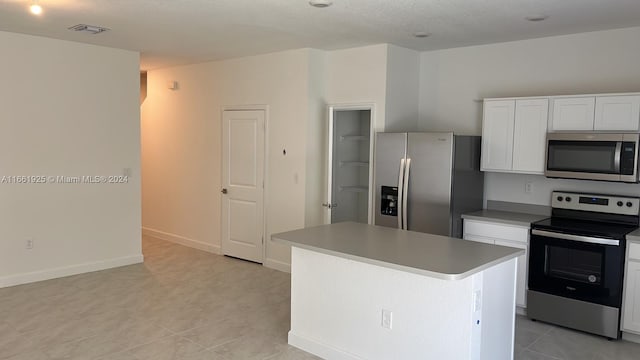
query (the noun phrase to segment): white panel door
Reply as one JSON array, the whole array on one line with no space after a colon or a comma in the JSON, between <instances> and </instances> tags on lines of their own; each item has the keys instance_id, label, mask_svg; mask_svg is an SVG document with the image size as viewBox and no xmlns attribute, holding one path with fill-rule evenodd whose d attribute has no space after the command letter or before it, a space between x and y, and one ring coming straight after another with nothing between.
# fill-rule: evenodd
<instances>
[{"instance_id":1,"label":"white panel door","mask_svg":"<svg viewBox=\"0 0 640 360\"><path fill-rule=\"evenodd\" d=\"M623 304L624 312L623 311L622 330L628 330L640 333L640 262L628 261L625 283L625 296Z\"/></svg>"},{"instance_id":2,"label":"white panel door","mask_svg":"<svg viewBox=\"0 0 640 360\"><path fill-rule=\"evenodd\" d=\"M594 130L617 130L636 131L640 129L640 95L629 95L627 96L604 96L596 98Z\"/></svg>"},{"instance_id":3,"label":"white panel door","mask_svg":"<svg viewBox=\"0 0 640 360\"><path fill-rule=\"evenodd\" d=\"M223 187L222 204L222 254L262 263L263 259L263 236L264 210L263 201L264 153L264 129L265 113L261 110L249 111L223 111L223 156L222 183Z\"/></svg>"},{"instance_id":4,"label":"white panel door","mask_svg":"<svg viewBox=\"0 0 640 360\"><path fill-rule=\"evenodd\" d=\"M527 245L526 243L506 241L499 240L495 239L495 245L505 246L510 247L524 249L525 253L517 258L517 265L516 288L516 305L523 308L526 308L526 301L527 279L527 266L528 256Z\"/></svg>"},{"instance_id":5,"label":"white panel door","mask_svg":"<svg viewBox=\"0 0 640 360\"><path fill-rule=\"evenodd\" d=\"M565 98L553 99L553 109L551 119L550 129L555 131L558 130L593 130L594 122L595 97L576 97L574 98Z\"/></svg>"},{"instance_id":6,"label":"white panel door","mask_svg":"<svg viewBox=\"0 0 640 360\"><path fill-rule=\"evenodd\" d=\"M484 102L482 133L482 165L481 167L483 171L500 170L511 170L512 166L514 120L515 104L515 100L488 100Z\"/></svg>"},{"instance_id":7,"label":"white panel door","mask_svg":"<svg viewBox=\"0 0 640 360\"><path fill-rule=\"evenodd\" d=\"M548 117L548 99L528 99L526 100L516 100L514 132L513 149L513 170L529 173L544 174L546 138Z\"/></svg>"}]
</instances>

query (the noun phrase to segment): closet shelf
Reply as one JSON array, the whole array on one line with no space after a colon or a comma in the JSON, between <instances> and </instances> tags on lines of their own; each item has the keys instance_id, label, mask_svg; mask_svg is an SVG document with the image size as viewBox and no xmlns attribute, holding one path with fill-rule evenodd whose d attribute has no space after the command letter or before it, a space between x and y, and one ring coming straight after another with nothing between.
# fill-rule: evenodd
<instances>
[{"instance_id":1,"label":"closet shelf","mask_svg":"<svg viewBox=\"0 0 640 360\"><path fill-rule=\"evenodd\" d=\"M341 141L363 141L368 140L368 137L367 137L363 135L343 135L339 137Z\"/></svg>"},{"instance_id":2,"label":"closet shelf","mask_svg":"<svg viewBox=\"0 0 640 360\"><path fill-rule=\"evenodd\" d=\"M366 186L340 186L340 191L351 192L368 192L368 187Z\"/></svg>"},{"instance_id":3,"label":"closet shelf","mask_svg":"<svg viewBox=\"0 0 640 360\"><path fill-rule=\"evenodd\" d=\"M362 167L367 167L369 166L369 162L363 161L340 161L340 166Z\"/></svg>"}]
</instances>

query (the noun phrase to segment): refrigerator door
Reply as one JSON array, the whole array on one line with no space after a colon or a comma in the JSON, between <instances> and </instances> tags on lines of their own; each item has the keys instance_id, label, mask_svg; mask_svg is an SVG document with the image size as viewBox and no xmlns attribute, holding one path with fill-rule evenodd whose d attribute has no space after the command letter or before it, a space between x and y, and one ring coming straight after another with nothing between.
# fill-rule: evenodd
<instances>
[{"instance_id":1,"label":"refrigerator door","mask_svg":"<svg viewBox=\"0 0 640 360\"><path fill-rule=\"evenodd\" d=\"M450 220L450 215L453 163L453 150L454 138L453 133L408 133L407 162L410 162L408 186L405 190L407 194L407 208L406 217L409 230L449 236L451 227Z\"/></svg>"},{"instance_id":2,"label":"refrigerator door","mask_svg":"<svg viewBox=\"0 0 640 360\"><path fill-rule=\"evenodd\" d=\"M375 175L374 188L375 199L374 206L374 224L376 225L399 228L402 222L401 213L402 206L401 202L402 188L402 182L404 174L404 163L406 155L407 137L407 133L377 133L376 138L374 158L375 159L374 170Z\"/></svg>"}]
</instances>

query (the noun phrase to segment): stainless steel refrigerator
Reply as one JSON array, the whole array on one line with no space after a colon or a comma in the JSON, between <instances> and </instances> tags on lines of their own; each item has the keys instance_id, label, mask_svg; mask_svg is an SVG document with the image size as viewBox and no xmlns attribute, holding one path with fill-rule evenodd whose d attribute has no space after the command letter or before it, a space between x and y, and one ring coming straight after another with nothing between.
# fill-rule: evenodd
<instances>
[{"instance_id":1,"label":"stainless steel refrigerator","mask_svg":"<svg viewBox=\"0 0 640 360\"><path fill-rule=\"evenodd\" d=\"M484 175L480 170L481 137L477 136L459 136L449 132L417 132L415 133L377 133L376 138L374 158L375 224L402 229L462 238L462 227L461 214L482 209L483 201Z\"/></svg>"}]
</instances>

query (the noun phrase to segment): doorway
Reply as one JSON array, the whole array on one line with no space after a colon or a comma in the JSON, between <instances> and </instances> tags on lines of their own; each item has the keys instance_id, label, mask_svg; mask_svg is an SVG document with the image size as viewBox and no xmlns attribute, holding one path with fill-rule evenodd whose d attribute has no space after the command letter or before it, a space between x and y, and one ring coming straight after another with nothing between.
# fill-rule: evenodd
<instances>
[{"instance_id":1,"label":"doorway","mask_svg":"<svg viewBox=\"0 0 640 360\"><path fill-rule=\"evenodd\" d=\"M371 223L372 219L371 206L372 190L373 140L373 105L349 105L345 106L329 106L328 180L327 195L327 202L323 204L326 208L325 223L334 223L348 221L364 223Z\"/></svg>"},{"instance_id":2,"label":"doorway","mask_svg":"<svg viewBox=\"0 0 640 360\"><path fill-rule=\"evenodd\" d=\"M223 122L222 157L222 233L221 247L223 254L260 263L263 263L264 231L264 182L265 116L266 110L224 110L222 118Z\"/></svg>"}]
</instances>

